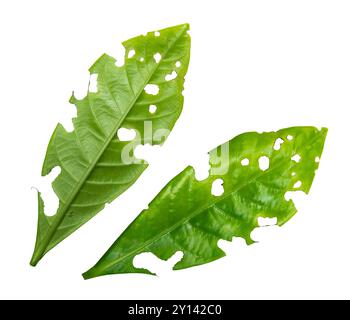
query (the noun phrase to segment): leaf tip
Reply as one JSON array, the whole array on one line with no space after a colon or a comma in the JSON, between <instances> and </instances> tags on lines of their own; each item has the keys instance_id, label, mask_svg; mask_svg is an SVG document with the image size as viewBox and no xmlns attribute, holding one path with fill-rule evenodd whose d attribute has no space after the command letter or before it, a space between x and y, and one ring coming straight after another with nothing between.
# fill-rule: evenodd
<instances>
[{"instance_id":1,"label":"leaf tip","mask_svg":"<svg viewBox=\"0 0 350 320\"><path fill-rule=\"evenodd\" d=\"M35 260L34 255L33 255L30 261L29 265L32 267L36 267L36 266L38 262L38 261Z\"/></svg>"},{"instance_id":2,"label":"leaf tip","mask_svg":"<svg viewBox=\"0 0 350 320\"><path fill-rule=\"evenodd\" d=\"M86 280L93 279L91 278L97 277L97 275L93 275L90 271L93 269L91 269L87 271L82 274L83 279Z\"/></svg>"}]
</instances>

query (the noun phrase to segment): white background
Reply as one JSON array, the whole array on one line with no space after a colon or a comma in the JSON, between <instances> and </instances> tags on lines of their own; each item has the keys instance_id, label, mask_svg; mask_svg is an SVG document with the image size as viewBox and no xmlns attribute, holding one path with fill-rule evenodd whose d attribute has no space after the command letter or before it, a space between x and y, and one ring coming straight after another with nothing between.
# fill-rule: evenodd
<instances>
[{"instance_id":1,"label":"white background","mask_svg":"<svg viewBox=\"0 0 350 320\"><path fill-rule=\"evenodd\" d=\"M131 299L175 298L180 299L303 298L350 298L349 177L350 37L350 1L225 1L221 0L209 1L130 1L14 1L1 1L0 12L1 160L0 259L0 298L98 298ZM67 102L73 90L82 97L87 87L89 66L104 52L117 57L122 56L121 41L140 34L185 22L191 23L192 55L186 82L184 111L166 144L149 155L151 165L137 183L86 225L54 249L34 268L29 266L36 230L37 208L35 187L43 189L48 208L54 208L54 198L49 192L49 180L39 176L49 137L58 120L68 127L75 108ZM248 247L240 240L223 244L228 256L204 266L173 272L170 263L147 259L147 266L160 273L159 277L135 274L110 276L84 281L80 274L90 268L124 229L172 177L189 164L201 167L207 151L240 133L248 131L268 131L296 125L325 126L329 128L324 154L310 194L306 197L297 197L298 214L284 227L264 228L254 235L261 243Z\"/></svg>"}]
</instances>

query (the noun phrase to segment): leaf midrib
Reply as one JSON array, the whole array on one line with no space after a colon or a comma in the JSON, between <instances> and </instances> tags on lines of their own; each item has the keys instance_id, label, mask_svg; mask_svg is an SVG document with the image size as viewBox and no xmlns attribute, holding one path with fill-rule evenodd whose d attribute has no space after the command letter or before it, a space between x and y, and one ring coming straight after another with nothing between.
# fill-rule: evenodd
<instances>
[{"instance_id":1,"label":"leaf midrib","mask_svg":"<svg viewBox=\"0 0 350 320\"><path fill-rule=\"evenodd\" d=\"M56 218L51 225L48 232L40 245L36 255L38 258L36 262L38 262L45 253L50 250L49 245L56 231L63 220L69 207L74 200L78 194L81 188L85 183L89 176L96 166L101 157L112 140L115 134L144 90L145 86L147 85L154 74L158 69L163 59L163 56L160 62L155 64L155 66L140 88L139 92L134 97L126 111L122 116L114 128L94 160L88 168L85 174L73 190L72 194L64 205L61 210L59 210L55 216ZM165 58L169 52L183 35L187 30L187 28L185 28L171 44L167 49L164 55Z\"/></svg>"},{"instance_id":2,"label":"leaf midrib","mask_svg":"<svg viewBox=\"0 0 350 320\"><path fill-rule=\"evenodd\" d=\"M157 241L179 227L180 226L203 212L203 211L215 206L219 202L231 196L258 179L274 171L284 165L284 161L277 165L271 169L267 170L256 176L248 182L243 184L238 188L228 193L224 196L220 197L210 205L204 205L198 209L193 212L192 214L185 218L180 220L179 222L166 229L165 232L159 234L154 237L141 246L125 255L117 259L111 263L103 266L102 264L101 269L108 269L116 265L120 262L142 251L143 249ZM311 149L311 146L320 138L317 136L307 145L306 150ZM85 273L87 274L91 271L99 269L97 265ZM111 251L112 251L114 246L113 246L107 251L106 255ZM293 155L295 152L295 144L293 144ZM289 171L291 168L292 162L290 159L290 165L288 169Z\"/></svg>"},{"instance_id":3,"label":"leaf midrib","mask_svg":"<svg viewBox=\"0 0 350 320\"><path fill-rule=\"evenodd\" d=\"M200 214L204 211L214 206L219 202L231 196L248 185L252 183L261 177L270 173L280 167L285 163L281 163L281 164L277 166L270 170L268 170L259 175L258 175L248 182L242 185L238 188L214 201L209 205L205 205L196 210L189 216L183 219L179 220L179 222L166 229L165 232L161 233L154 237L138 248L119 258L111 263L104 266L100 269L108 269L116 265L120 262L141 251L148 246L152 244L173 231L183 224ZM113 250L113 246L107 251ZM97 265L95 269L99 269ZM88 274L91 271L87 271ZM95 267L90 270L92 271Z\"/></svg>"}]
</instances>

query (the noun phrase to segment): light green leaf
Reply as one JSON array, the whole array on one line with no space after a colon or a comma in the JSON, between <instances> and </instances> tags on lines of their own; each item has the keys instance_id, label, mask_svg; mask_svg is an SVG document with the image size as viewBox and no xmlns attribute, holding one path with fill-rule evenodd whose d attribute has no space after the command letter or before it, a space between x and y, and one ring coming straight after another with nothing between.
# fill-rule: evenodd
<instances>
[{"instance_id":1,"label":"light green leaf","mask_svg":"<svg viewBox=\"0 0 350 320\"><path fill-rule=\"evenodd\" d=\"M183 251L183 258L173 268L182 269L211 262L226 255L217 245L219 239L231 241L233 237L243 237L248 244L252 244L251 233L258 225L258 217L277 218L277 224L282 225L292 217L297 211L292 201L284 199L286 192L300 190L308 193L312 183L324 145L327 129L319 130L313 127L292 127L275 132L261 133L251 132L240 135L210 152L210 175L205 181L196 181L193 167L188 167L167 184L150 204L148 209L143 211L115 242L95 266L83 275L86 279L109 274L130 273L139 273L152 274L149 270L134 267L133 260L136 255L145 252L151 252L161 259L167 260L178 251ZM217 179L222 179L224 191L220 196L211 195L212 185Z\"/></svg>"},{"instance_id":2,"label":"light green leaf","mask_svg":"<svg viewBox=\"0 0 350 320\"><path fill-rule=\"evenodd\" d=\"M38 209L39 213L37 237L31 264L36 265L42 256L104 208L105 204L110 202L130 187L146 168L148 163L138 161L133 154L134 147L138 144L152 143L154 145L163 143L182 111L184 77L188 68L190 53L190 37L188 33L189 26L184 24L133 38L124 42L125 51L125 62L122 67L118 67L114 58L103 54L90 69L90 73L97 75L97 92L89 92L81 101L72 96L70 102L77 106L77 117L73 119L74 131L68 132L59 123L50 140L42 170L42 175L47 175L54 167L59 166L62 170L53 183L53 188L59 199L59 208L54 216L46 216L44 212L44 204L38 192ZM120 141L117 137L118 128L134 129L139 135L133 142ZM155 91L150 94L146 91L149 85L155 86Z\"/></svg>"}]
</instances>

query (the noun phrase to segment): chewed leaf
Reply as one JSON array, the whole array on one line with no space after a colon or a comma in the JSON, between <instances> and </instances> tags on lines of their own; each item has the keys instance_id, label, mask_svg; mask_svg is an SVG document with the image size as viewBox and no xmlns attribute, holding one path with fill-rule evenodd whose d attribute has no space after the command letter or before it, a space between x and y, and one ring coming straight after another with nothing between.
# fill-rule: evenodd
<instances>
[{"instance_id":1,"label":"chewed leaf","mask_svg":"<svg viewBox=\"0 0 350 320\"><path fill-rule=\"evenodd\" d=\"M117 67L115 59L105 54L98 59L90 69L91 77L90 90L84 99L80 100L73 96L69 101L77 106L77 117L73 119L74 130L68 133L62 125L58 124L50 140L42 169L42 175L47 175L55 167L60 167L61 172L54 181L52 185L59 200L59 208L54 216L48 218L44 212L44 204L39 193L39 217L36 244L31 262L34 266L46 253L103 209L105 205L113 200L131 186L146 168L147 164L134 157L133 151L137 145L148 143L155 145L161 145L175 124L182 111L184 78L188 68L190 53L190 37L187 32L190 26L185 24L158 31L158 36L153 32L127 40L123 44L125 48L125 64ZM118 131L122 128L132 130L137 134L129 141L118 138ZM173 72L175 68L178 76L172 81L165 81L166 75ZM145 90L147 86L154 86L158 90L153 94L148 94ZM162 58L157 63L153 58L157 52ZM150 112L150 106L156 106L157 112ZM177 61L181 62L180 69L175 66Z\"/></svg>"},{"instance_id":2,"label":"chewed leaf","mask_svg":"<svg viewBox=\"0 0 350 320\"><path fill-rule=\"evenodd\" d=\"M313 127L292 127L275 132L261 133L251 132L240 135L210 152L210 175L206 180L200 181L196 180L193 168L188 167L167 184L149 205L148 209L143 211L115 242L95 266L84 274L85 279L104 275L135 272L150 274L148 270L135 268L132 261L139 253L150 252L165 261L179 251L183 252L183 258L175 265L174 269L182 269L207 263L223 257L225 253L218 247L218 240L223 239L229 241L234 237L243 237L248 244L252 244L251 232L259 226L259 218L277 218L277 225L284 225L297 211L292 200L287 201L284 196L287 192L299 190L308 193L318 167L327 132L325 128L319 130ZM278 139L283 139L284 143L276 150L275 144ZM215 186L222 186L221 192L212 192ZM296 154L300 155L298 162L292 159Z\"/></svg>"}]
</instances>

